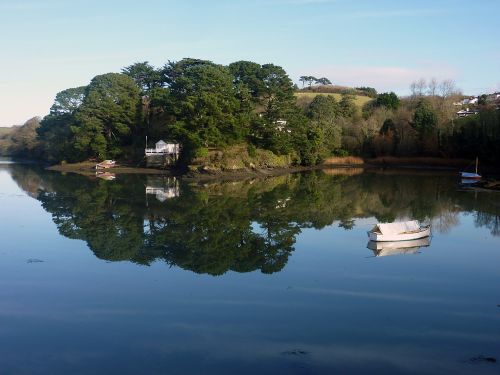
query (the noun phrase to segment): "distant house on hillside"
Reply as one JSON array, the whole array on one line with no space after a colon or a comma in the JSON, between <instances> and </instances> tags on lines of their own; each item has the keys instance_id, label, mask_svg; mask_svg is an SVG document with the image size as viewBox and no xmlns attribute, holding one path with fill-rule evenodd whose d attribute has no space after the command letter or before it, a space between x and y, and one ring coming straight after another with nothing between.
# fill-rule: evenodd
<instances>
[{"instance_id":1,"label":"distant house on hillside","mask_svg":"<svg viewBox=\"0 0 500 375\"><path fill-rule=\"evenodd\" d=\"M466 117L470 115L478 114L479 112L479 110L475 109L470 110L469 108L464 109L466 110L461 110L457 112L456 113L458 117Z\"/></svg>"},{"instance_id":2,"label":"distant house on hillside","mask_svg":"<svg viewBox=\"0 0 500 375\"><path fill-rule=\"evenodd\" d=\"M467 98L463 99L462 104L463 105L474 105L478 104L478 100L479 101L478 97L469 97L471 98Z\"/></svg>"}]
</instances>

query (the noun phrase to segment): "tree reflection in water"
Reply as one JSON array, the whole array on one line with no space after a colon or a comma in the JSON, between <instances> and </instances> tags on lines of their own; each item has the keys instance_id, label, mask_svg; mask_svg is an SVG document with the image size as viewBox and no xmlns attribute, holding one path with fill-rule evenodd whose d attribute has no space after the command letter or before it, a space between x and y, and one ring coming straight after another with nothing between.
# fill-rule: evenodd
<instances>
[{"instance_id":1,"label":"tree reflection in water","mask_svg":"<svg viewBox=\"0 0 500 375\"><path fill-rule=\"evenodd\" d=\"M151 184L147 177L138 175L120 176L114 181L48 172L28 166L12 165L8 167L16 182L26 191L41 202L44 209L50 213L61 234L69 238L84 240L98 258L113 261L130 261L146 265L156 260L199 273L219 275L228 271L247 272L258 270L264 273L278 272L283 269L294 249L296 238L303 228L320 229L333 224L346 230L352 229L356 224L356 219L373 217L380 222L408 218L432 221L434 232L445 232L458 223L460 211L473 214L476 226L488 228L493 236L500 236L500 212L496 193L473 194L456 190L456 176L438 173L393 171L367 171L363 173L324 173L320 171L255 180L203 185L183 184L171 179L165 182L155 180L154 189L172 189L171 183L180 194L171 194L165 199L148 199L144 188Z\"/></svg>"}]
</instances>

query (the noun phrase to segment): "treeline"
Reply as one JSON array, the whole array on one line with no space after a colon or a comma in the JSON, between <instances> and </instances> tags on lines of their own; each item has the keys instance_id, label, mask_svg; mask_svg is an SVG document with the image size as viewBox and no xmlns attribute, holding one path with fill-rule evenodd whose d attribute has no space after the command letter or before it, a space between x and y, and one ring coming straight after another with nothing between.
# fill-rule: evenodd
<instances>
[{"instance_id":1,"label":"treeline","mask_svg":"<svg viewBox=\"0 0 500 375\"><path fill-rule=\"evenodd\" d=\"M272 64L261 65L253 62L241 61L225 66L202 60L187 58L177 62L170 62L157 69L146 62L138 63L125 67L121 73L109 73L95 77L88 86L68 89L58 93L49 115L43 119L37 132L43 158L55 162L64 160L72 162L93 158L99 159L116 158L131 160L142 160L146 134L152 140L164 139L180 142L183 146L182 159L187 162L200 155L206 154L209 148L222 148L236 144L246 143L254 147L270 150L279 155L291 155L295 164L314 165L340 148L340 129L337 123L337 116L349 116L357 110L350 96L338 103L332 98L318 97L305 112L296 106L294 84L283 68Z\"/></svg>"},{"instance_id":2,"label":"treeline","mask_svg":"<svg viewBox=\"0 0 500 375\"><path fill-rule=\"evenodd\" d=\"M429 156L449 158L473 158L478 156L486 163L496 163L500 161L500 113L497 103L485 103L478 106L479 114L457 119L458 108L454 103L463 97L452 81L446 80L441 82L421 80L411 85L411 96L402 99L393 93L378 94L376 99L367 103L363 108L362 112L351 117L348 122L343 124L343 138L342 147L347 153L365 156Z\"/></svg>"},{"instance_id":3,"label":"treeline","mask_svg":"<svg viewBox=\"0 0 500 375\"><path fill-rule=\"evenodd\" d=\"M170 61L158 69L145 62L136 63L124 68L121 73L110 73L97 76L86 86L67 89L57 94L49 114L41 120L39 128L30 122L12 133L8 147L10 154L37 157L53 162L114 158L126 161L140 162L144 157L145 138L155 141L162 139L183 144L181 160L187 164L196 157L207 155L209 149L243 144L250 150L257 148L269 150L278 155L287 155L294 164L314 165L331 156L359 155L364 157L385 156L429 156L471 158L478 156L485 162L494 163L500 161L500 116L494 104L482 103L478 115L457 120L455 102L461 95L452 81L421 80L411 85L411 96L402 99L393 93L378 93L371 87L359 87L353 91L345 90L338 96L323 94L315 96L311 103L299 108L295 97L296 87L283 68L277 65L240 61L224 66L205 60L187 58L176 62ZM374 98L361 108L356 106L354 92ZM303 76L303 83L320 82L335 90L328 79ZM29 142L23 137L27 134L33 136Z\"/></svg>"},{"instance_id":4,"label":"treeline","mask_svg":"<svg viewBox=\"0 0 500 375\"><path fill-rule=\"evenodd\" d=\"M34 117L25 122L22 126L17 126L1 128L0 137L0 156L9 156L17 158L40 158L40 150L39 143L37 139L37 129L40 124L40 118Z\"/></svg>"}]
</instances>

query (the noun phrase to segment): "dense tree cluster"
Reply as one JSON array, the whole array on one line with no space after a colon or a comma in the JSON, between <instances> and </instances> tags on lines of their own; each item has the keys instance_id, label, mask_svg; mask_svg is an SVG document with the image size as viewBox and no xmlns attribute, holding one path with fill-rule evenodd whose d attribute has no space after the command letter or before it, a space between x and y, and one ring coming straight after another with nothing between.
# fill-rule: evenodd
<instances>
[{"instance_id":1,"label":"dense tree cluster","mask_svg":"<svg viewBox=\"0 0 500 375\"><path fill-rule=\"evenodd\" d=\"M167 139L183 143L183 161L188 162L197 156L205 154L208 148L222 148L236 144L245 143L280 154L293 155L296 164L315 164L331 153L339 138L338 132L326 127L325 123L332 120L313 118L297 108L294 95L295 86L283 68L272 64L261 65L250 61L240 61L224 66L205 60L187 58L176 62L170 61L161 68L156 68L143 61L123 68L122 73L109 73L95 77L88 86L68 89L58 93L49 115L44 118L37 132L44 158L50 161L78 161L88 159L120 158L130 160L141 160L146 135L153 139ZM330 83L325 77L314 81L324 84ZM336 139L330 139L330 135L334 135Z\"/></svg>"},{"instance_id":2,"label":"dense tree cluster","mask_svg":"<svg viewBox=\"0 0 500 375\"><path fill-rule=\"evenodd\" d=\"M40 144L39 143L36 136L36 131L40 124L40 118L35 117L30 119L20 126L14 126L10 128L0 128L1 132L0 133L0 156L10 156L21 159L29 159L38 158L41 154Z\"/></svg>"},{"instance_id":3,"label":"dense tree cluster","mask_svg":"<svg viewBox=\"0 0 500 375\"><path fill-rule=\"evenodd\" d=\"M328 78L324 77L319 78L312 76L302 76L298 79L302 84L302 88L307 83L309 87L310 88L313 84L320 85L331 85L332 83Z\"/></svg>"},{"instance_id":4,"label":"dense tree cluster","mask_svg":"<svg viewBox=\"0 0 500 375\"><path fill-rule=\"evenodd\" d=\"M285 156L295 164L314 165L330 156L351 154L367 157L392 155L405 156L479 157L490 162L499 162L500 126L499 111L484 98L480 98L478 115L457 120L455 101L462 97L452 81L420 80L411 85L411 97L399 98L394 92L380 93L368 86L335 93L306 93L312 97L303 105L297 106L296 87L283 68L272 64L260 64L248 61L238 61L225 66L205 60L186 58L179 61L171 61L157 69L146 62L139 62L123 68L122 73L110 73L97 76L86 86L67 89L58 93L48 115L39 123L34 120L6 135L0 135L0 151L5 154L41 157L52 162L114 158L138 162L142 160L146 136L154 140L162 139L176 141L183 145L182 163L188 164L196 157L207 155L210 148L222 149L235 145L247 145L249 150L264 149ZM330 85L329 79L301 76L301 83ZM356 93L374 98L361 108L356 104Z\"/></svg>"},{"instance_id":5,"label":"dense tree cluster","mask_svg":"<svg viewBox=\"0 0 500 375\"><path fill-rule=\"evenodd\" d=\"M421 79L411 85L411 96L402 99L392 92L378 94L376 99L365 104L361 113L355 113L342 122L342 141L341 148L348 153L367 157L382 156L428 156L452 158L471 158L478 156L485 162L494 163L500 161L499 139L500 129L500 112L494 103L478 105L479 114L459 119L456 113L460 108L455 103L463 97L452 81L447 80L440 82L433 80L428 81Z\"/></svg>"}]
</instances>

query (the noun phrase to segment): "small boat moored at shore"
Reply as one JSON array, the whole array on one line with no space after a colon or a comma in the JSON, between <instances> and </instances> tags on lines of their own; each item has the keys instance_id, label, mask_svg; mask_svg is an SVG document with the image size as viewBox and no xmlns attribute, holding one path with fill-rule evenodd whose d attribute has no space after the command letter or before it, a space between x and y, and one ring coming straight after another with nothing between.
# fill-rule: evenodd
<instances>
[{"instance_id":1,"label":"small boat moored at shore","mask_svg":"<svg viewBox=\"0 0 500 375\"><path fill-rule=\"evenodd\" d=\"M430 226L423 226L416 220L411 221L390 223L380 223L375 225L371 230L367 232L370 241L406 241L413 240L430 236L431 233Z\"/></svg>"},{"instance_id":2,"label":"small boat moored at shore","mask_svg":"<svg viewBox=\"0 0 500 375\"><path fill-rule=\"evenodd\" d=\"M95 165L95 169L105 169L114 167L116 163L114 160L104 160L104 161Z\"/></svg>"},{"instance_id":3,"label":"small boat moored at shore","mask_svg":"<svg viewBox=\"0 0 500 375\"><path fill-rule=\"evenodd\" d=\"M482 176L478 174L478 158L476 158L475 165L475 173L462 171L460 172L460 176L462 179L463 180L480 180Z\"/></svg>"}]
</instances>

